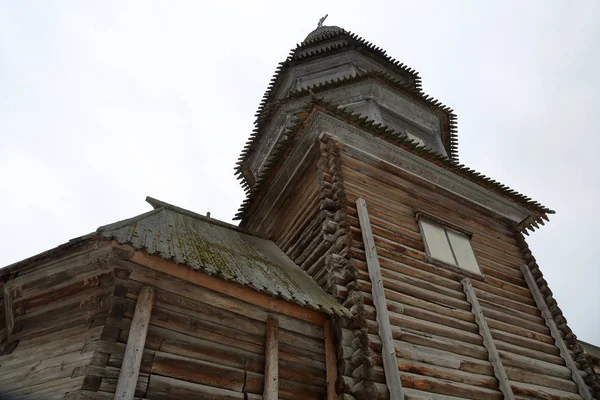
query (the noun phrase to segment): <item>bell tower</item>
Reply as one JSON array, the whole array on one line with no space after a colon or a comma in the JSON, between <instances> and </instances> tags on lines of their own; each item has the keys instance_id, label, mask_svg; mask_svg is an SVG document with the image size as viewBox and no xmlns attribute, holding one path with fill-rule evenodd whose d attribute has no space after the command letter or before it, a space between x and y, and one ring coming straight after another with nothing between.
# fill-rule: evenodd
<instances>
[{"instance_id":1,"label":"bell tower","mask_svg":"<svg viewBox=\"0 0 600 400\"><path fill-rule=\"evenodd\" d=\"M236 216L242 227L269 237L316 282L352 312L353 317L335 319L338 364L337 393L342 399L491 399L540 398L591 399L597 384L568 325L522 235L543 225L554 211L459 163L456 116L451 109L423 93L418 73L387 55L385 51L341 27L319 25L280 63L258 109L255 127L235 169L248 196Z\"/></svg>"}]
</instances>

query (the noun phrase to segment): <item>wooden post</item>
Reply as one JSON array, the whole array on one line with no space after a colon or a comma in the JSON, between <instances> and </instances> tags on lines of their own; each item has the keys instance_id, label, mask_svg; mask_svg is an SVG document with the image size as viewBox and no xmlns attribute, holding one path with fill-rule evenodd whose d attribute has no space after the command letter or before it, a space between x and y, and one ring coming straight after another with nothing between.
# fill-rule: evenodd
<instances>
[{"instance_id":1,"label":"wooden post","mask_svg":"<svg viewBox=\"0 0 600 400\"><path fill-rule=\"evenodd\" d=\"M378 259L367 208L364 199L358 198L356 203L364 245L369 275L371 281L373 302L376 310L376 318L379 328L378 332L382 343L382 355L385 377L387 386L390 393L390 400L400 400L404 399L400 376L396 356L395 349L389 317L380 267Z\"/></svg>"},{"instance_id":2,"label":"wooden post","mask_svg":"<svg viewBox=\"0 0 600 400\"><path fill-rule=\"evenodd\" d=\"M12 301L11 293L7 284L4 284L4 298L5 320L6 328L7 332L7 336L10 341L10 336L12 333L14 326L14 317Z\"/></svg>"},{"instance_id":3,"label":"wooden post","mask_svg":"<svg viewBox=\"0 0 600 400\"><path fill-rule=\"evenodd\" d=\"M269 318L266 325L266 344L264 386L263 400L278 400L278 346L279 324L277 319Z\"/></svg>"},{"instance_id":4,"label":"wooden post","mask_svg":"<svg viewBox=\"0 0 600 400\"><path fill-rule=\"evenodd\" d=\"M573 381L577 384L580 394L584 400L589 400L593 399L587 386L579 372L579 368L574 361L571 356L559 330L554 320L542 294L528 266L526 265L522 265L521 270L537 305L546 324L550 331L552 337L554 338L556 347L559 349L561 357L563 358L567 366L571 371Z\"/></svg>"},{"instance_id":5,"label":"wooden post","mask_svg":"<svg viewBox=\"0 0 600 400\"><path fill-rule=\"evenodd\" d=\"M335 388L337 377L337 364L334 344L333 339L333 331L330 320L326 320L324 324L325 347L326 367L327 389L327 400L336 400L337 396Z\"/></svg>"},{"instance_id":6,"label":"wooden post","mask_svg":"<svg viewBox=\"0 0 600 400\"><path fill-rule=\"evenodd\" d=\"M114 397L115 400L133 400L140 370L141 362L149 324L150 318L155 296L155 290L150 287L142 287L139 294L129 332L127 343Z\"/></svg>"},{"instance_id":7,"label":"wooden post","mask_svg":"<svg viewBox=\"0 0 600 400\"><path fill-rule=\"evenodd\" d=\"M477 297L473 289L470 279L466 278L461 281L468 301L471 305L475 320L479 328L479 332L483 339L483 343L488 352L488 358L493 367L494 373L499 383L499 387L506 400L514 400L515 396L510 385L504 368L494 341Z\"/></svg>"}]
</instances>

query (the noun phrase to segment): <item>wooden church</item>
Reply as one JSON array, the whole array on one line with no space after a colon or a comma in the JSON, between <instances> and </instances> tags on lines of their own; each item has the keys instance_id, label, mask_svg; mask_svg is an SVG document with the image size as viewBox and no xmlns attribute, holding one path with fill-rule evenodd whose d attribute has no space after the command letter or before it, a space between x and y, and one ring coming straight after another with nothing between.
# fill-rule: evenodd
<instances>
[{"instance_id":1,"label":"wooden church","mask_svg":"<svg viewBox=\"0 0 600 400\"><path fill-rule=\"evenodd\" d=\"M381 49L337 26L319 26L279 65L257 113L256 125L235 169L247 193L236 227L148 197L153 210L126 220L102 226L94 232L0 270L0 397L8 399L340 399L345 400L386 399L443 400L466 399L600 399L600 385L588 358L565 320L523 236L548 220L552 210L459 163L455 113L422 92L418 73L391 58Z\"/></svg>"}]
</instances>

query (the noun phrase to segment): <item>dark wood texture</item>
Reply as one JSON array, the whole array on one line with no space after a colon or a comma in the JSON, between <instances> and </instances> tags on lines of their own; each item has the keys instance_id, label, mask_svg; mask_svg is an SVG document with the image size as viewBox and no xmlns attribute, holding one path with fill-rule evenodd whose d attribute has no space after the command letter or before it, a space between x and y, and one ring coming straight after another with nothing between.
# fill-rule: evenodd
<instances>
[{"instance_id":1,"label":"dark wood texture","mask_svg":"<svg viewBox=\"0 0 600 400\"><path fill-rule=\"evenodd\" d=\"M155 289L146 286L141 288L136 304L132 322L130 328L123 360L115 393L115 400L130 400L134 398L142 360L143 350L145 346L146 338L155 297Z\"/></svg>"},{"instance_id":2,"label":"dark wood texture","mask_svg":"<svg viewBox=\"0 0 600 400\"><path fill-rule=\"evenodd\" d=\"M278 400L279 376L279 356L279 325L277 320L273 318L268 318L266 325L265 352L265 367L263 400Z\"/></svg>"},{"instance_id":3,"label":"dark wood texture","mask_svg":"<svg viewBox=\"0 0 600 400\"><path fill-rule=\"evenodd\" d=\"M373 236L367 206L363 198L359 198L356 202L363 242L365 243L365 254L372 291L372 298L375 308L378 327L378 332L382 345L381 357L382 357L385 378L391 400L399 400L404 398L401 382L397 366L397 362L392 333L383 283L376 247Z\"/></svg>"}]
</instances>

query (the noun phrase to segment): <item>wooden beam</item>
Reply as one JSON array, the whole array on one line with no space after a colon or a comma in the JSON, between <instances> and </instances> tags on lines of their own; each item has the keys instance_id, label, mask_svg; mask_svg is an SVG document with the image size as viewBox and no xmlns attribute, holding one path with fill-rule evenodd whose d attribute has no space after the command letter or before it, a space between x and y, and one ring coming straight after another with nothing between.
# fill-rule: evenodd
<instances>
[{"instance_id":1,"label":"wooden beam","mask_svg":"<svg viewBox=\"0 0 600 400\"><path fill-rule=\"evenodd\" d=\"M279 381L278 377L279 373L278 366L278 347L279 325L277 319L269 318L266 325L265 362L264 387L263 396L264 400L278 400L278 387Z\"/></svg>"},{"instance_id":2,"label":"wooden beam","mask_svg":"<svg viewBox=\"0 0 600 400\"><path fill-rule=\"evenodd\" d=\"M577 384L580 394L584 400L589 400L593 399L587 386L579 372L579 369L570 354L566 344L556 324L541 292L528 266L526 265L521 265L521 270L537 305L541 312L547 326L550 330L551 336L554 338L556 347L558 347L561 356L564 360L566 365L571 371L573 381Z\"/></svg>"},{"instance_id":3,"label":"wooden beam","mask_svg":"<svg viewBox=\"0 0 600 400\"><path fill-rule=\"evenodd\" d=\"M194 284L250 303L274 312L280 313L322 326L329 316L326 313L305 307L276 298L243 285L210 275L183 265L179 265L172 261L166 260L159 257L149 255L141 250L137 250L129 260L136 263ZM113 241L114 246L129 250L134 249L128 245L121 245Z\"/></svg>"},{"instance_id":4,"label":"wooden beam","mask_svg":"<svg viewBox=\"0 0 600 400\"><path fill-rule=\"evenodd\" d=\"M327 391L327 400L337 400L337 396L335 388L337 377L337 363L334 344L333 337L333 331L330 320L326 320L324 324L325 347L326 365Z\"/></svg>"},{"instance_id":5,"label":"wooden beam","mask_svg":"<svg viewBox=\"0 0 600 400\"><path fill-rule=\"evenodd\" d=\"M515 396L509 383L508 378L489 328L470 279L466 278L461 281L468 301L471 305L475 320L479 328L479 332L483 339L483 343L488 352L488 358L493 368L495 376L499 383L499 387L504 396L505 399L514 400Z\"/></svg>"},{"instance_id":6,"label":"wooden beam","mask_svg":"<svg viewBox=\"0 0 600 400\"><path fill-rule=\"evenodd\" d=\"M12 333L14 326L14 316L11 293L9 289L8 285L4 284L4 301L5 317L5 321L7 332L7 336L10 342L10 337Z\"/></svg>"},{"instance_id":7,"label":"wooden beam","mask_svg":"<svg viewBox=\"0 0 600 400\"><path fill-rule=\"evenodd\" d=\"M376 318L378 325L378 331L382 345L382 356L384 368L384 373L391 400L399 400L404 399L403 391L396 356L395 349L385 295L382 276L379 262L366 204L363 198L358 198L356 204L364 245L367 264L369 275L371 282L373 302L376 310Z\"/></svg>"},{"instance_id":8,"label":"wooden beam","mask_svg":"<svg viewBox=\"0 0 600 400\"><path fill-rule=\"evenodd\" d=\"M129 332L127 343L114 397L115 400L133 400L140 369L141 362L155 296L155 289L145 286L140 290Z\"/></svg>"}]
</instances>

